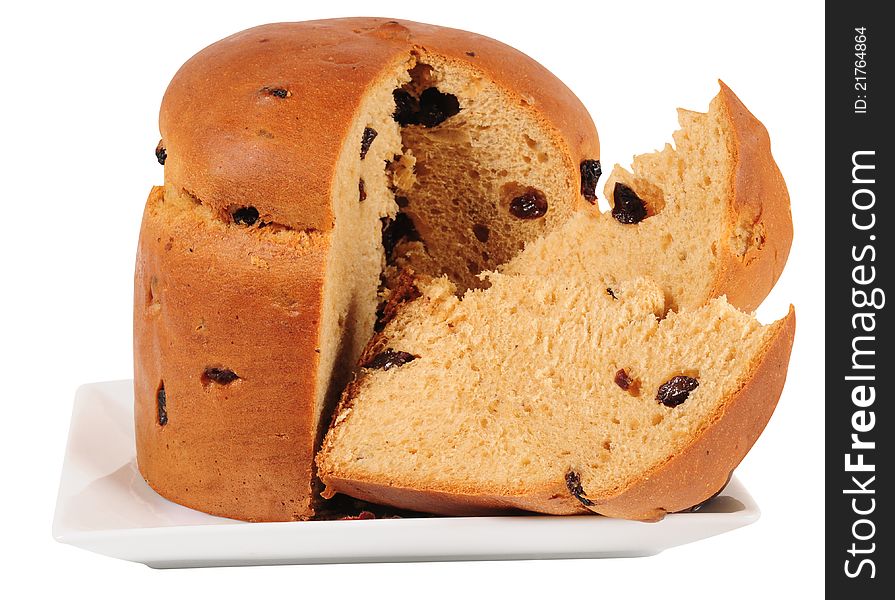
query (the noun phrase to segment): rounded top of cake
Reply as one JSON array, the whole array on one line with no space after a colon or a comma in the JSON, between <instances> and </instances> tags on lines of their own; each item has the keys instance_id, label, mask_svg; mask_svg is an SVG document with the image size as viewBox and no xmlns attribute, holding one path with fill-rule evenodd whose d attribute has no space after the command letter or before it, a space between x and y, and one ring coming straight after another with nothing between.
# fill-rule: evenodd
<instances>
[{"instance_id":1,"label":"rounded top of cake","mask_svg":"<svg viewBox=\"0 0 895 600\"><path fill-rule=\"evenodd\" d=\"M263 25L224 38L201 51L184 64L171 81L161 105L160 123L166 180L216 210L229 213L248 209L254 218L294 229L331 230L334 215L330 199L341 152L352 126L369 92L421 58L431 55L495 82L523 107L533 111L542 123L564 141L572 160L599 159L599 144L595 126L581 101L547 69L524 54L496 40L460 30L384 18L349 18Z\"/></svg>"}]
</instances>

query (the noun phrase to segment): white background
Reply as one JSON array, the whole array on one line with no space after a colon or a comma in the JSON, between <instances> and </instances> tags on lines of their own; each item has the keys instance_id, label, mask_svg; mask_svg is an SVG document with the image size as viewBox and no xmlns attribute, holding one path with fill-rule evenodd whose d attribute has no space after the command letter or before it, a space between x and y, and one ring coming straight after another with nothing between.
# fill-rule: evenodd
<instances>
[{"instance_id":1,"label":"white background","mask_svg":"<svg viewBox=\"0 0 895 600\"><path fill-rule=\"evenodd\" d=\"M823 9L820 3L808 6L785 2L714 3L617 1L509 3L451 0L420 2L265 2L256 0L188 7L185 2L150 1L86 6L79 3L1 9L2 101L0 257L3 267L0 300L2 513L3 590L22 585L15 597L36 597L45 591L100 598L257 597L274 593L303 596L444 597L752 598L757 594L811 598L821 595L823 534L823 261L824 191ZM661 146L676 127L675 106L705 110L721 76L771 131L773 151L790 188L796 236L785 274L758 314L764 322L784 315L789 302L797 306L798 328L786 389L769 427L737 472L764 511L761 520L745 529L641 559L231 568L159 572L54 543L50 529L73 392L79 383L130 377L132 268L142 204L151 185L162 182L162 170L152 153L159 138L156 117L163 91L178 67L196 51L226 35L259 23L361 14L405 18L473 30L509 43L542 62L568 84L590 109L601 135L603 168Z\"/></svg>"}]
</instances>

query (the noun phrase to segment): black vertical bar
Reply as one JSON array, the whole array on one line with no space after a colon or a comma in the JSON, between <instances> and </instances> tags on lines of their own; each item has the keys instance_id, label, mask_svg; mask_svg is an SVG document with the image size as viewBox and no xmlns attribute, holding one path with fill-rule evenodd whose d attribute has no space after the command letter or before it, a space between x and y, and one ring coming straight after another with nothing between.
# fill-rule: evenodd
<instances>
[{"instance_id":1,"label":"black vertical bar","mask_svg":"<svg viewBox=\"0 0 895 600\"><path fill-rule=\"evenodd\" d=\"M895 101L892 95L891 77L895 68L895 22L882 14L891 10L889 3L865 2L826 3L826 363L826 585L830 598L895 598L895 565L890 545L895 542L892 530L892 495L882 490L893 488L892 456L895 452L895 430L892 426L895 367L892 352L892 285L894 266L892 250L895 165L892 161Z\"/></svg>"}]
</instances>

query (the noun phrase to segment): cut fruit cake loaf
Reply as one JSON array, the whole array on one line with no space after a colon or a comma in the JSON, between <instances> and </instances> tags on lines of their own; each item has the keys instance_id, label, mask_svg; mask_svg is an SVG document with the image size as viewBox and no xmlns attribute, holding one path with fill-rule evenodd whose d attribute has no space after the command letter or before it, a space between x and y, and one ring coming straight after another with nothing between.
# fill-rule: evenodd
<instances>
[{"instance_id":1,"label":"cut fruit cake loaf","mask_svg":"<svg viewBox=\"0 0 895 600\"><path fill-rule=\"evenodd\" d=\"M375 17L266 25L238 33L201 51L178 71L165 94L160 113L161 140L155 153L165 170L165 186L153 189L146 205L136 261L134 318L136 446L139 469L150 486L171 500L213 514L248 520L309 519L315 512L314 456L331 412L364 346L386 316L380 304L400 280L398 266L412 266L418 274L448 275L460 290L484 285L477 275L509 260L527 242L551 231L580 209L593 211L600 168L597 132L585 108L566 86L531 58L496 41L467 32Z\"/></svg>"},{"instance_id":2,"label":"cut fruit cake loaf","mask_svg":"<svg viewBox=\"0 0 895 600\"><path fill-rule=\"evenodd\" d=\"M336 493L413 510L452 515L485 514L520 509L555 514L594 513L649 521L699 504L720 491L768 422L784 384L795 324L794 312L766 327L714 294L726 293L748 308L757 305L780 275L791 241L788 198L763 128L724 84L707 114L682 112L683 129L675 134L676 148L636 158L633 175L617 169L608 185L614 210L603 215L578 215L531 245L499 272L484 275L491 286L458 295L449 280L420 278L412 302L388 308L392 319L365 350L359 374L346 391L317 459L326 497Z\"/></svg>"}]
</instances>

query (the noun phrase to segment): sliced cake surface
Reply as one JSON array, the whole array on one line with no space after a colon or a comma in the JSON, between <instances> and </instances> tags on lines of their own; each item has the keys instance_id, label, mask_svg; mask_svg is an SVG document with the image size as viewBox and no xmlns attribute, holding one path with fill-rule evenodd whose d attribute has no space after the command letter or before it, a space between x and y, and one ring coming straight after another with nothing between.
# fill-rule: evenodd
<instances>
[{"instance_id":1,"label":"sliced cake surface","mask_svg":"<svg viewBox=\"0 0 895 600\"><path fill-rule=\"evenodd\" d=\"M793 236L789 198L784 180L772 156L767 131L723 82L707 113L679 110L681 129L674 133L674 146L667 144L662 151L635 157L631 173L616 164L604 188L613 209L601 214L577 214L577 224L548 234L503 269L508 272L535 273L567 268L569 262L581 263L576 267L623 278L650 277L661 286L669 308L701 306L709 298L725 295L730 303L747 312L755 309L773 288L786 263Z\"/></svg>"},{"instance_id":2,"label":"sliced cake surface","mask_svg":"<svg viewBox=\"0 0 895 600\"><path fill-rule=\"evenodd\" d=\"M493 274L488 290L474 290L457 299L451 284L442 278L421 287L421 297L401 310L363 357L365 367L347 391L318 458L319 474L331 495L336 492L409 509L446 514L485 514L514 508L559 514L595 511L605 515L648 520L698 504L719 490L767 423L783 385L794 326L794 314L767 327L718 298L697 309L666 313L662 289L645 279L619 281L610 277L573 277L562 271L537 276Z\"/></svg>"},{"instance_id":3,"label":"sliced cake surface","mask_svg":"<svg viewBox=\"0 0 895 600\"><path fill-rule=\"evenodd\" d=\"M401 507L444 514L476 514L521 509L560 514L595 511L605 515L648 520L698 504L720 490L767 423L782 390L794 331L794 312L767 327L737 308L753 310L773 287L785 263L793 235L786 187L771 154L766 130L723 83L707 113L680 111L681 128L663 151L636 157L631 172L616 166L606 186L611 212L578 212L483 279L486 283L461 295L450 280L422 277L415 288L408 279L386 308L387 326L366 348L359 373L345 393L317 461L327 495L339 492Z\"/></svg>"}]
</instances>

